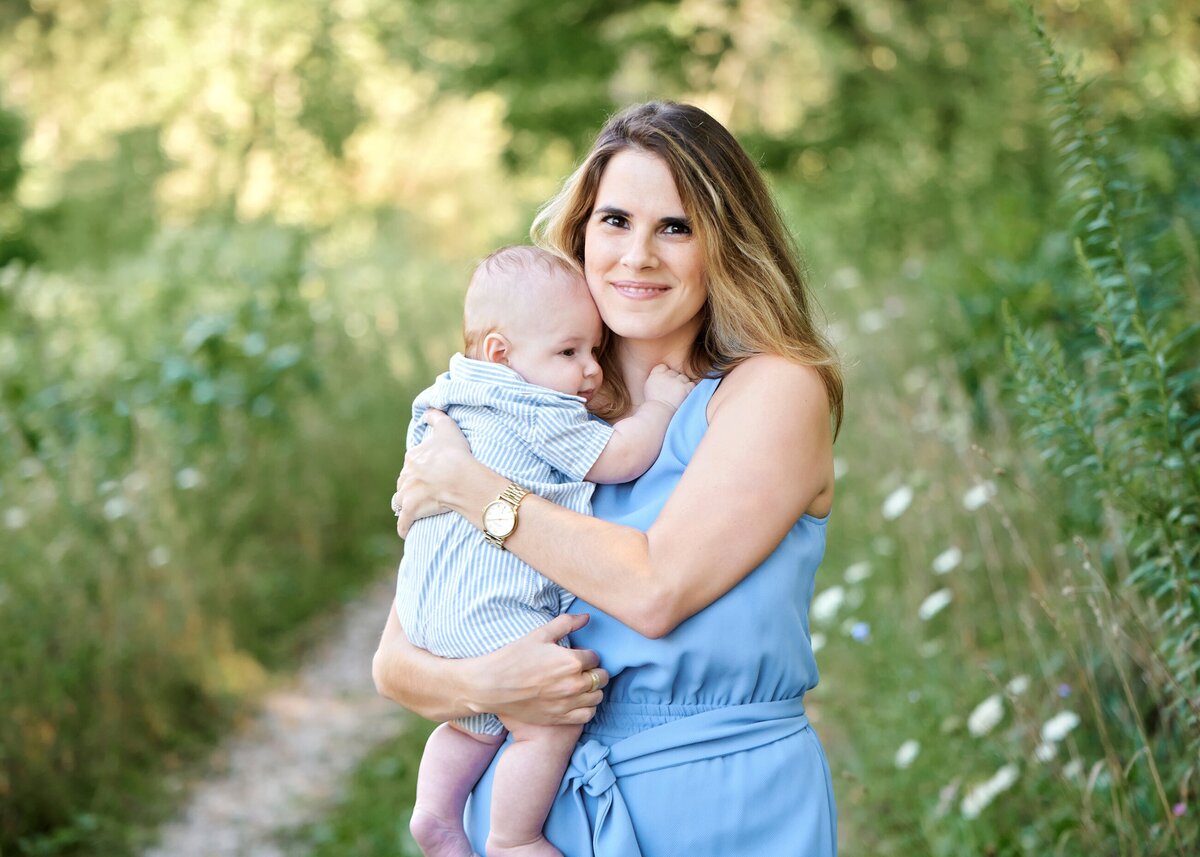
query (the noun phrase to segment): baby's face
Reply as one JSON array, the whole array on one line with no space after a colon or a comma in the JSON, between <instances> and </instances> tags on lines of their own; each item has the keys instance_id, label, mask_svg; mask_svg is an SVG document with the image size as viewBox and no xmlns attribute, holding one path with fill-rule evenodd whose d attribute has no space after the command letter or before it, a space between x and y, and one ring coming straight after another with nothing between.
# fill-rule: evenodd
<instances>
[{"instance_id":1,"label":"baby's face","mask_svg":"<svg viewBox=\"0 0 1200 857\"><path fill-rule=\"evenodd\" d=\"M579 287L555 291L553 299L523 309L520 321L509 328L507 335L510 345L507 364L530 383L590 400L603 379L602 371L596 359L603 333L603 327L597 308L581 280Z\"/></svg>"}]
</instances>

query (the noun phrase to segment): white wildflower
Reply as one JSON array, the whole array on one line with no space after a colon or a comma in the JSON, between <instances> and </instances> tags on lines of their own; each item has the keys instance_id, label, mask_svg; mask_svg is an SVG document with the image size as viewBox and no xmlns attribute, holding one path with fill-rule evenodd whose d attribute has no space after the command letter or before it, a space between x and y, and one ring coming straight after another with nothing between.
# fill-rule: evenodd
<instances>
[{"instance_id":1,"label":"white wildflower","mask_svg":"<svg viewBox=\"0 0 1200 857\"><path fill-rule=\"evenodd\" d=\"M905 769L909 767L918 755L920 750L920 744L916 740L910 739L904 742L898 749L895 755L894 762L895 766L899 769Z\"/></svg>"},{"instance_id":2,"label":"white wildflower","mask_svg":"<svg viewBox=\"0 0 1200 857\"><path fill-rule=\"evenodd\" d=\"M105 501L103 508L104 517L109 520L117 520L126 516L130 512L130 507L127 501L121 496L114 496Z\"/></svg>"},{"instance_id":3,"label":"white wildflower","mask_svg":"<svg viewBox=\"0 0 1200 857\"><path fill-rule=\"evenodd\" d=\"M840 457L835 457L833 461L833 473L835 480L840 479L845 476L848 471L848 466L846 460Z\"/></svg>"},{"instance_id":4,"label":"white wildflower","mask_svg":"<svg viewBox=\"0 0 1200 857\"><path fill-rule=\"evenodd\" d=\"M123 483L126 490L132 493L138 493L146 488L148 481L145 475L139 471L133 471L124 478Z\"/></svg>"},{"instance_id":5,"label":"white wildflower","mask_svg":"<svg viewBox=\"0 0 1200 857\"><path fill-rule=\"evenodd\" d=\"M989 779L972 787L963 798L960 806L963 816L969 819L976 818L994 799L997 795L1012 787L1019 775L1019 770L1015 764L1007 764L1001 768Z\"/></svg>"},{"instance_id":6,"label":"white wildflower","mask_svg":"<svg viewBox=\"0 0 1200 857\"><path fill-rule=\"evenodd\" d=\"M925 411L917 411L913 416L911 420L911 426L915 433L925 433L932 432L940 426L940 420L937 414Z\"/></svg>"},{"instance_id":7,"label":"white wildflower","mask_svg":"<svg viewBox=\"0 0 1200 857\"><path fill-rule=\"evenodd\" d=\"M887 498L882 505L881 510L884 519L889 521L897 519L909 508L913 499L913 490L910 486L904 485L894 490Z\"/></svg>"},{"instance_id":8,"label":"white wildflower","mask_svg":"<svg viewBox=\"0 0 1200 857\"><path fill-rule=\"evenodd\" d=\"M861 561L853 564L847 568L844 574L844 581L848 584L854 584L859 583L869 578L872 573L872 568L870 563L866 561Z\"/></svg>"},{"instance_id":9,"label":"white wildflower","mask_svg":"<svg viewBox=\"0 0 1200 857\"><path fill-rule=\"evenodd\" d=\"M811 649L814 654L821 650L826 645L826 638L825 634L818 632L812 634L811 639Z\"/></svg>"},{"instance_id":10,"label":"white wildflower","mask_svg":"<svg viewBox=\"0 0 1200 857\"><path fill-rule=\"evenodd\" d=\"M950 589L943 588L936 591L925 598L918 610L918 615L921 620L928 621L935 616L951 603L952 599L952 593Z\"/></svg>"},{"instance_id":11,"label":"white wildflower","mask_svg":"<svg viewBox=\"0 0 1200 857\"><path fill-rule=\"evenodd\" d=\"M22 529L27 523L29 518L28 514L22 507L10 507L5 511L4 518L4 522L7 529L12 530Z\"/></svg>"},{"instance_id":12,"label":"white wildflower","mask_svg":"<svg viewBox=\"0 0 1200 857\"><path fill-rule=\"evenodd\" d=\"M838 584L823 591L813 599L811 607L811 616L814 621L822 624L830 622L835 618L845 600L845 589Z\"/></svg>"},{"instance_id":13,"label":"white wildflower","mask_svg":"<svg viewBox=\"0 0 1200 857\"><path fill-rule=\"evenodd\" d=\"M1057 754L1057 747L1053 742L1041 741L1034 750L1034 757L1038 762L1045 763L1051 761Z\"/></svg>"},{"instance_id":14,"label":"white wildflower","mask_svg":"<svg viewBox=\"0 0 1200 857\"><path fill-rule=\"evenodd\" d=\"M949 810L951 805L957 796L961 778L956 778L939 790L939 800L934 812L935 818L941 818L945 816Z\"/></svg>"},{"instance_id":15,"label":"white wildflower","mask_svg":"<svg viewBox=\"0 0 1200 857\"><path fill-rule=\"evenodd\" d=\"M1077 780L1082 777L1083 769L1083 765L1081 760L1077 758L1064 765L1062 771L1063 776L1069 780Z\"/></svg>"},{"instance_id":16,"label":"white wildflower","mask_svg":"<svg viewBox=\"0 0 1200 857\"><path fill-rule=\"evenodd\" d=\"M178 487L182 490L191 490L201 485L203 481L201 474L195 469L187 466L176 473L175 480Z\"/></svg>"},{"instance_id":17,"label":"white wildflower","mask_svg":"<svg viewBox=\"0 0 1200 857\"><path fill-rule=\"evenodd\" d=\"M928 383L928 375L926 371L923 367L915 367L906 372L902 378L901 382L906 392L911 394L919 391L925 387Z\"/></svg>"},{"instance_id":18,"label":"white wildflower","mask_svg":"<svg viewBox=\"0 0 1200 857\"><path fill-rule=\"evenodd\" d=\"M932 568L935 574L942 575L949 573L959 566L963 557L963 553L958 547L954 546L947 549L936 556L932 562Z\"/></svg>"},{"instance_id":19,"label":"white wildflower","mask_svg":"<svg viewBox=\"0 0 1200 857\"><path fill-rule=\"evenodd\" d=\"M858 322L858 326L861 332L870 334L878 332L884 329L887 324L886 316L879 310L871 309L865 311L859 315Z\"/></svg>"},{"instance_id":20,"label":"white wildflower","mask_svg":"<svg viewBox=\"0 0 1200 857\"><path fill-rule=\"evenodd\" d=\"M98 485L98 493L103 496L114 492L118 488L118 483L113 480L107 480Z\"/></svg>"},{"instance_id":21,"label":"white wildflower","mask_svg":"<svg viewBox=\"0 0 1200 857\"><path fill-rule=\"evenodd\" d=\"M997 492L994 482L988 480L977 484L968 490L962 497L962 504L967 511L975 511L987 503Z\"/></svg>"},{"instance_id":22,"label":"white wildflower","mask_svg":"<svg viewBox=\"0 0 1200 857\"><path fill-rule=\"evenodd\" d=\"M244 353L248 356L254 357L262 354L266 351L267 343L265 336L261 332L253 331L245 336L242 344Z\"/></svg>"},{"instance_id":23,"label":"white wildflower","mask_svg":"<svg viewBox=\"0 0 1200 857\"><path fill-rule=\"evenodd\" d=\"M1030 682L1029 677L1023 674L1015 677L1008 682L1006 686L1007 692L1014 696L1019 696L1025 693L1029 686Z\"/></svg>"},{"instance_id":24,"label":"white wildflower","mask_svg":"<svg viewBox=\"0 0 1200 857\"><path fill-rule=\"evenodd\" d=\"M1044 742L1056 743L1061 741L1075 728L1080 724L1080 718L1073 711L1065 710L1055 715L1041 727L1041 736Z\"/></svg>"},{"instance_id":25,"label":"white wildflower","mask_svg":"<svg viewBox=\"0 0 1200 857\"><path fill-rule=\"evenodd\" d=\"M167 547L160 545L153 548L148 555L148 560L151 566L158 568L165 566L170 561L170 552Z\"/></svg>"},{"instance_id":26,"label":"white wildflower","mask_svg":"<svg viewBox=\"0 0 1200 857\"><path fill-rule=\"evenodd\" d=\"M967 723L969 731L977 737L987 734L1003 719L1004 711L1001 695L995 694L990 696L977 705L968 717Z\"/></svg>"},{"instance_id":27,"label":"white wildflower","mask_svg":"<svg viewBox=\"0 0 1200 857\"><path fill-rule=\"evenodd\" d=\"M943 648L943 643L939 640L928 640L919 644L917 648L918 654L922 657L927 659L935 656L941 652Z\"/></svg>"},{"instance_id":28,"label":"white wildflower","mask_svg":"<svg viewBox=\"0 0 1200 857\"><path fill-rule=\"evenodd\" d=\"M831 283L835 288L846 290L856 288L861 284L862 280L860 272L856 268L850 267L843 267L835 270L830 277Z\"/></svg>"}]
</instances>

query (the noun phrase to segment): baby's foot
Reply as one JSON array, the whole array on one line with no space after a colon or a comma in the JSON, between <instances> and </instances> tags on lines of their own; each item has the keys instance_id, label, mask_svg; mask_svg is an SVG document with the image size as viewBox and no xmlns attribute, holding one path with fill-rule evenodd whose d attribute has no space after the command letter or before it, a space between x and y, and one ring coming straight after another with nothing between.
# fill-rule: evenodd
<instances>
[{"instance_id":1,"label":"baby's foot","mask_svg":"<svg viewBox=\"0 0 1200 857\"><path fill-rule=\"evenodd\" d=\"M408 829L426 857L475 857L460 820L445 820L424 809L415 808Z\"/></svg>"},{"instance_id":2,"label":"baby's foot","mask_svg":"<svg viewBox=\"0 0 1200 857\"><path fill-rule=\"evenodd\" d=\"M501 845L496 842L494 837L489 837L486 848L487 857L563 857L562 853L546 840L544 836L539 836L535 841L514 845Z\"/></svg>"}]
</instances>

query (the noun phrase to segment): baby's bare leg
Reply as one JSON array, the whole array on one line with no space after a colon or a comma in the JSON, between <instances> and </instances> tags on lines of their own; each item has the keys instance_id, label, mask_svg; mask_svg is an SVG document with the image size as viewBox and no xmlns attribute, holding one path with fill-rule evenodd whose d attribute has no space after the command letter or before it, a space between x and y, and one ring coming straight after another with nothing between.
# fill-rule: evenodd
<instances>
[{"instance_id":1,"label":"baby's bare leg","mask_svg":"<svg viewBox=\"0 0 1200 857\"><path fill-rule=\"evenodd\" d=\"M504 724L510 730L512 741L498 762L492 791L491 826L486 848L488 857L563 857L545 838L542 829L581 731L581 726L536 726L505 719Z\"/></svg>"},{"instance_id":2,"label":"baby's bare leg","mask_svg":"<svg viewBox=\"0 0 1200 857\"><path fill-rule=\"evenodd\" d=\"M463 828L463 814L468 795L492 759L503 740L503 736L472 733L446 722L435 729L428 740L419 766L416 800L410 824L410 832L427 857L471 857L473 851Z\"/></svg>"}]
</instances>

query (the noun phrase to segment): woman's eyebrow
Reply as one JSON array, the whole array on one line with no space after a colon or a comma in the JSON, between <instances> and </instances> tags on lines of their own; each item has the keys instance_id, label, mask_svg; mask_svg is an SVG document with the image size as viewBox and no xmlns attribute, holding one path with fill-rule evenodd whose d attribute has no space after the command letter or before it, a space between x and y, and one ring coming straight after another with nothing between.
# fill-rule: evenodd
<instances>
[{"instance_id":1,"label":"woman's eyebrow","mask_svg":"<svg viewBox=\"0 0 1200 857\"><path fill-rule=\"evenodd\" d=\"M632 219L632 215L627 211L618 207L609 205L604 205L595 207L593 214L603 216L616 216L628 219ZM661 225L681 225L690 228L691 226L690 219L684 215L662 216L658 222Z\"/></svg>"}]
</instances>

